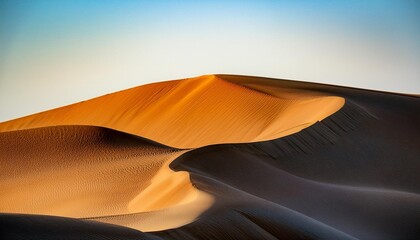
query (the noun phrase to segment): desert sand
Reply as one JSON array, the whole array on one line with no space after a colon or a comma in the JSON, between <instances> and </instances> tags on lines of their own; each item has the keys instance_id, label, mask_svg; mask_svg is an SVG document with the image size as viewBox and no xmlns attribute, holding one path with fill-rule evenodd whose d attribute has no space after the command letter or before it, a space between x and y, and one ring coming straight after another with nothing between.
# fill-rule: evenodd
<instances>
[{"instance_id":1,"label":"desert sand","mask_svg":"<svg viewBox=\"0 0 420 240\"><path fill-rule=\"evenodd\" d=\"M40 113L0 124L0 132L61 125L85 125L106 127L150 139L165 145L177 148L194 148L213 144L250 142L274 139L296 132L332 114L342 107L345 99L325 94L296 91L292 93L284 92L284 96L280 97L268 94L224 80L214 75L194 78L150 84L110 94L86 101Z\"/></svg>"},{"instance_id":2,"label":"desert sand","mask_svg":"<svg viewBox=\"0 0 420 240\"><path fill-rule=\"evenodd\" d=\"M64 239L416 239L420 234L420 150L419 145L420 100L418 96L389 93L319 84L266 78L228 75L209 75L200 77L145 85L14 120L0 123L0 235L8 239L54 239L58 235Z\"/></svg>"},{"instance_id":3,"label":"desert sand","mask_svg":"<svg viewBox=\"0 0 420 240\"><path fill-rule=\"evenodd\" d=\"M115 216L121 221L130 226L130 214L147 212L147 219L137 215L135 225L139 229L145 231L158 230L180 226L195 219L199 213L210 206L213 199L208 194L200 192L191 185L188 173L183 171L175 172L168 168L169 163L186 151L171 148L131 135L104 128L85 126L57 126L2 133L0 139L0 149L2 160L9 159L11 164L2 164L2 173L0 177L2 196L0 203L0 211L5 212L40 214L89 219L93 218L116 223ZM173 207L183 214L171 218ZM157 223L153 224L153 219L166 219Z\"/></svg>"}]
</instances>

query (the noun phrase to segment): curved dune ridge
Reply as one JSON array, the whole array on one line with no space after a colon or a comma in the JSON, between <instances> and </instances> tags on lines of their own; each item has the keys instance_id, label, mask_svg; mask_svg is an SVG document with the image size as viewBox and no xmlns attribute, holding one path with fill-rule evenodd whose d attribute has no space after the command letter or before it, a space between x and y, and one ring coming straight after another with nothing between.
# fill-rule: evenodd
<instances>
[{"instance_id":1,"label":"curved dune ridge","mask_svg":"<svg viewBox=\"0 0 420 240\"><path fill-rule=\"evenodd\" d=\"M0 213L0 236L10 239L54 239L58 236L67 239L416 239L420 234L420 181L418 155L420 97L285 80L229 75L210 75L196 78L150 84L118 92L0 124Z\"/></svg>"},{"instance_id":2,"label":"curved dune ridge","mask_svg":"<svg viewBox=\"0 0 420 240\"><path fill-rule=\"evenodd\" d=\"M194 148L213 144L249 142L275 139L298 131L336 112L345 103L343 98L317 93L295 91L291 93L282 89L277 89L278 95L271 95L227 81L214 75L210 75L195 78L150 84L102 96L97 98L6 122L0 124L0 132L59 125L89 125L105 127L151 139L160 143L177 148Z\"/></svg>"},{"instance_id":3,"label":"curved dune ridge","mask_svg":"<svg viewBox=\"0 0 420 240\"><path fill-rule=\"evenodd\" d=\"M141 215L135 219L138 229L146 231L164 229L170 227L175 227L191 221L212 202L211 197L204 193L200 192L192 186L187 172L174 172L168 168L168 163L186 151L162 146L134 136L99 127L81 126L57 126L2 133L0 137L0 150L2 162L9 161L1 166L2 173L0 177L2 198L0 202L0 211L5 212L41 214L81 218L94 218L148 212L148 218L165 218L166 213L157 211L181 205L177 211L184 211L181 217L158 224L152 225L143 222ZM194 208L189 206L198 201L200 205Z\"/></svg>"}]
</instances>

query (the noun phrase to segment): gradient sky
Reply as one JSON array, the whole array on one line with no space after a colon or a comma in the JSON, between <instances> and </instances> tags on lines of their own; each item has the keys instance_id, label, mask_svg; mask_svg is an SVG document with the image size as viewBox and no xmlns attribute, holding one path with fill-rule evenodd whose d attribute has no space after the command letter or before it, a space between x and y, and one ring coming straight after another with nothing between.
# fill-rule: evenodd
<instances>
[{"instance_id":1,"label":"gradient sky","mask_svg":"<svg viewBox=\"0 0 420 240\"><path fill-rule=\"evenodd\" d=\"M420 1L389 0L367 1L227 1L152 1L36 0L0 0L0 121L6 120L69 104L119 90L152 82L190 77L215 73L223 73L284 78L406 93L420 94Z\"/></svg>"}]
</instances>

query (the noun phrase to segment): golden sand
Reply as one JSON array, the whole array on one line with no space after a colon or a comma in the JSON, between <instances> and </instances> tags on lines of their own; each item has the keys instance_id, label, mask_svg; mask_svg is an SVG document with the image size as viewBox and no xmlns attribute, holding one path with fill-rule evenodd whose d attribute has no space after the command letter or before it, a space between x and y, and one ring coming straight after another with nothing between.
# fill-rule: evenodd
<instances>
[{"instance_id":1,"label":"golden sand","mask_svg":"<svg viewBox=\"0 0 420 240\"><path fill-rule=\"evenodd\" d=\"M195 148L212 144L253 142L274 139L294 133L332 114L342 107L344 103L344 98L310 93L306 91L291 90L265 86L269 94L263 91L227 81L214 75L209 75L196 78L156 83L146 85L114 93L71 105L6 122L0 124L0 132L59 125L90 125L110 128L144 137L172 147L181 148Z\"/></svg>"},{"instance_id":2,"label":"golden sand","mask_svg":"<svg viewBox=\"0 0 420 240\"><path fill-rule=\"evenodd\" d=\"M340 109L344 103L344 98L269 85L259 85L255 83L235 83L214 75L195 78L149 84L106 95L78 103L6 122L0 123L0 189L1 195L0 212L43 214L89 219L126 226L146 231L154 231L177 227L191 222L212 205L213 197L195 188L191 183L188 172L174 172L168 167L172 161L188 150L178 150L149 143L128 134L140 136L174 148L191 149L213 144L254 142L274 139L295 133L325 118ZM125 133L119 133L110 129L118 130Z\"/></svg>"}]
</instances>

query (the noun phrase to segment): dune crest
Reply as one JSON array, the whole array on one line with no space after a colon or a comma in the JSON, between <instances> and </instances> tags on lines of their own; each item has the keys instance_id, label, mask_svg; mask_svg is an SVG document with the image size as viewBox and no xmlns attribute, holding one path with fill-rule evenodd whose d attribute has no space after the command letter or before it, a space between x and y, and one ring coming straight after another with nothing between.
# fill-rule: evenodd
<instances>
[{"instance_id":1,"label":"dune crest","mask_svg":"<svg viewBox=\"0 0 420 240\"><path fill-rule=\"evenodd\" d=\"M0 123L0 132L61 125L87 125L100 126L118 130L150 139L166 145L178 148L195 148L208 145L224 143L238 143L271 140L297 132L323 119L340 109L344 103L344 98L323 94L296 90L291 94L285 89L277 89L275 95L225 80L221 77L209 75L195 78L173 81L154 83L106 95L79 103L9 121Z\"/></svg>"},{"instance_id":2,"label":"dune crest","mask_svg":"<svg viewBox=\"0 0 420 240\"><path fill-rule=\"evenodd\" d=\"M418 123L420 119L420 97L320 84L255 77L227 75L210 75L196 78L150 84L110 94L83 102L14 120L0 124L0 213L0 235L4 234L9 239L55 239L58 234L71 239L263 239L418 239L420 226L420 181L418 156L420 156Z\"/></svg>"}]
</instances>

